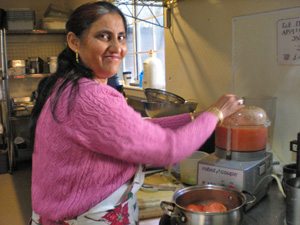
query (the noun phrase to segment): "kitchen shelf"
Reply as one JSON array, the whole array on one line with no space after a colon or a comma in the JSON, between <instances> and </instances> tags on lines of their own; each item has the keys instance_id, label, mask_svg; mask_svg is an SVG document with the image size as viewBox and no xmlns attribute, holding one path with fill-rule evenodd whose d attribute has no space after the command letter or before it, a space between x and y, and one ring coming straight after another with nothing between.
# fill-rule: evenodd
<instances>
[{"instance_id":1,"label":"kitchen shelf","mask_svg":"<svg viewBox=\"0 0 300 225\"><path fill-rule=\"evenodd\" d=\"M19 79L34 78L41 78L46 77L52 74L48 73L46 74L33 74L17 75L10 75L9 78L15 79Z\"/></svg>"},{"instance_id":2,"label":"kitchen shelf","mask_svg":"<svg viewBox=\"0 0 300 225\"><path fill-rule=\"evenodd\" d=\"M39 35L56 34L60 35L62 34L66 34L66 31L64 30L14 30L12 31L6 31L6 34L9 35Z\"/></svg>"}]
</instances>

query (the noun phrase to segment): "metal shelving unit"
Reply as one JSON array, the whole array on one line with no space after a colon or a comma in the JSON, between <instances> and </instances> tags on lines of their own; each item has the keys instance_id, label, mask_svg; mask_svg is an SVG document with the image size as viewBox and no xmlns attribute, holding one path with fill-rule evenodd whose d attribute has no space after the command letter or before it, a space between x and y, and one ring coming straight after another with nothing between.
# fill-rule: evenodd
<instances>
[{"instance_id":1,"label":"metal shelving unit","mask_svg":"<svg viewBox=\"0 0 300 225\"><path fill-rule=\"evenodd\" d=\"M65 44L60 40L63 38L55 38L66 34L64 30L28 30L8 31L4 28L0 28L0 32L1 65L2 66L1 75L1 85L0 89L1 97L1 121L4 129L2 136L4 137L6 148L8 152L9 169L8 173L12 173L18 160L24 160L31 157L29 148L20 150L18 148L14 143L15 133L20 131L20 127L16 127L16 125L28 123L30 116L23 116L17 117L12 114L11 103L11 99L13 96L10 89L10 82L16 81L21 83L26 82L31 82L29 79L33 82L37 82L37 80L50 75L49 73L37 74L11 75L8 75L8 60L11 58L15 58L21 54L23 54L20 57L24 58L30 49L27 48L30 43L24 45L24 49L20 52L20 47L23 47L20 43L23 41L23 37L35 44L35 43L39 44L39 50L43 49L43 56L53 54L53 47L49 45L49 36L60 41L55 41L55 48L59 42L60 44L58 48L62 48ZM7 53L11 53L9 58ZM6 39L9 37L10 41ZM21 129L23 133L23 127Z\"/></svg>"}]
</instances>

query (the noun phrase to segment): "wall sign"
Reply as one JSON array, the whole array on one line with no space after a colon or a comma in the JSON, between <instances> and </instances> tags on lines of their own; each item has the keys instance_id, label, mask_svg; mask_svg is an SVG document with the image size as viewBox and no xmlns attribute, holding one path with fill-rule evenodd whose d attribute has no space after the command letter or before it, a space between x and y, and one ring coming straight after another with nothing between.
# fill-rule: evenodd
<instances>
[{"instance_id":1,"label":"wall sign","mask_svg":"<svg viewBox=\"0 0 300 225\"><path fill-rule=\"evenodd\" d=\"M300 65L300 17L296 17L298 18L281 19L277 21L277 34L278 36L277 41L278 39L277 46L277 54L278 62L279 64L294 65Z\"/></svg>"}]
</instances>

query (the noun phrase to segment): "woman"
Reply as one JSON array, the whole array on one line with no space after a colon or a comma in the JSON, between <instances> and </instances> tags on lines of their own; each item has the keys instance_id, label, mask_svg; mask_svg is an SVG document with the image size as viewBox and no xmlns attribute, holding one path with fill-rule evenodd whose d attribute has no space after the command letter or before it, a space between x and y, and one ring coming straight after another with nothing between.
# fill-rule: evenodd
<instances>
[{"instance_id":1,"label":"woman","mask_svg":"<svg viewBox=\"0 0 300 225\"><path fill-rule=\"evenodd\" d=\"M201 113L185 114L169 117L145 120L128 105L122 94L106 84L108 79L116 73L127 51L126 42L126 20L118 8L107 2L96 2L83 5L74 11L66 25L68 47L58 56L58 68L57 72L40 83L38 89L38 98L32 114L31 130L34 141L32 176L32 205L33 211L32 224L136 224L138 220L137 205L135 194L143 182L143 168L139 165L148 164L161 166L179 162L190 155L201 146L212 133L217 124L225 117L242 108L234 95L224 95L206 111Z\"/></svg>"}]
</instances>

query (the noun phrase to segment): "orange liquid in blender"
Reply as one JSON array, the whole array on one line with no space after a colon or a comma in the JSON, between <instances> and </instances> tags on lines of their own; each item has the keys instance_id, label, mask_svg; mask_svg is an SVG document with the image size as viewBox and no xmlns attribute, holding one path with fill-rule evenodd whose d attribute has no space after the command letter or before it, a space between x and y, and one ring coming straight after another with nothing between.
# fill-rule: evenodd
<instances>
[{"instance_id":1,"label":"orange liquid in blender","mask_svg":"<svg viewBox=\"0 0 300 225\"><path fill-rule=\"evenodd\" d=\"M249 126L244 126L246 127L231 127L231 150L236 151L255 151L262 150L266 148L268 128L264 126L257 126L253 127ZM215 145L220 148L225 149L227 149L227 129L229 128L222 126L216 128L215 135Z\"/></svg>"}]
</instances>

